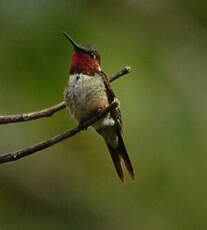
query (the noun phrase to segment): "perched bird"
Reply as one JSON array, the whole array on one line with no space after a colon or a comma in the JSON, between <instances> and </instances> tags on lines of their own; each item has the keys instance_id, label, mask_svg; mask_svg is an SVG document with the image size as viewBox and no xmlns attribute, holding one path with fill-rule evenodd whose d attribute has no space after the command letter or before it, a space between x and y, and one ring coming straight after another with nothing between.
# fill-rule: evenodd
<instances>
[{"instance_id":1,"label":"perched bird","mask_svg":"<svg viewBox=\"0 0 207 230\"><path fill-rule=\"evenodd\" d=\"M116 99L107 76L101 69L100 62L100 55L96 48L92 46L83 46L76 43L68 34L64 33L64 35L70 42L73 45L74 51L72 55L72 61L70 69L69 80L68 85L65 90L64 95L65 102L71 113L78 122L81 123L105 108ZM116 108L103 118L91 126L103 137L108 148L111 156L118 175L122 182L124 182L124 175L122 165L122 161L124 162L127 169L132 178L134 178L134 171L125 146L122 135L122 125L121 114L119 108Z\"/></svg>"}]
</instances>

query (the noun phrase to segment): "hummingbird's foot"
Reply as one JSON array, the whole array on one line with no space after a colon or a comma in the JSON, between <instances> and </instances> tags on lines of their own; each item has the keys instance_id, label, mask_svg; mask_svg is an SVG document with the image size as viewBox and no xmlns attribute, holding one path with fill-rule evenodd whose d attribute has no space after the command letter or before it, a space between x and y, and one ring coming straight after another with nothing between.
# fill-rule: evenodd
<instances>
[{"instance_id":1,"label":"hummingbird's foot","mask_svg":"<svg viewBox=\"0 0 207 230\"><path fill-rule=\"evenodd\" d=\"M113 102L117 104L117 108L120 109L120 102L118 98L114 98Z\"/></svg>"},{"instance_id":2,"label":"hummingbird's foot","mask_svg":"<svg viewBox=\"0 0 207 230\"><path fill-rule=\"evenodd\" d=\"M88 127L84 128L83 129L83 125L85 121L83 120L84 121L80 121L78 125L78 128L82 130L87 130Z\"/></svg>"},{"instance_id":3,"label":"hummingbird's foot","mask_svg":"<svg viewBox=\"0 0 207 230\"><path fill-rule=\"evenodd\" d=\"M100 108L98 108L96 112L98 114L102 112L104 110Z\"/></svg>"}]
</instances>

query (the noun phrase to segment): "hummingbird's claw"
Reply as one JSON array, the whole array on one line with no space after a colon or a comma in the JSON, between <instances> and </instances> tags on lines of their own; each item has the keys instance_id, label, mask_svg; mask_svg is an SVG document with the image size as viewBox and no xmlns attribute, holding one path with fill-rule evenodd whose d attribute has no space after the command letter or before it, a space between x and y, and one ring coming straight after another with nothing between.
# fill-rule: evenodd
<instances>
[{"instance_id":1,"label":"hummingbird's claw","mask_svg":"<svg viewBox=\"0 0 207 230\"><path fill-rule=\"evenodd\" d=\"M117 104L117 108L120 108L120 100L119 102L118 98L116 98L112 101Z\"/></svg>"},{"instance_id":2,"label":"hummingbird's claw","mask_svg":"<svg viewBox=\"0 0 207 230\"><path fill-rule=\"evenodd\" d=\"M87 130L88 127L84 128L83 127L84 121L80 121L82 122L79 122L78 128L83 130Z\"/></svg>"},{"instance_id":3,"label":"hummingbird's claw","mask_svg":"<svg viewBox=\"0 0 207 230\"><path fill-rule=\"evenodd\" d=\"M101 108L98 108L97 111L97 113L99 113L103 111Z\"/></svg>"}]
</instances>

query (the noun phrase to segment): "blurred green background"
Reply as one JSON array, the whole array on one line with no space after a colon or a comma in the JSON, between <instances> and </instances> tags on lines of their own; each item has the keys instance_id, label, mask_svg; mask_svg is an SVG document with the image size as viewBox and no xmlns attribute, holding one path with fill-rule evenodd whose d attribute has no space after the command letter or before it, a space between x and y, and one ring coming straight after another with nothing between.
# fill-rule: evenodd
<instances>
[{"instance_id":1,"label":"blurred green background","mask_svg":"<svg viewBox=\"0 0 207 230\"><path fill-rule=\"evenodd\" d=\"M110 76L128 64L133 68L132 73L114 82L113 87L121 103L124 122L125 141L136 171L136 179L133 183L127 175L126 184L122 185L117 177L106 147L101 138L92 130L80 133L76 136L41 152L12 163L0 165L0 230L67 229L118 229L143 230L160 229L193 230L207 229L207 184L206 180L207 148L207 79L207 1L179 0L108 0L102 1L56 0L0 0L0 114L9 114L33 111L56 104L63 99L63 92L68 80L68 73L72 48L61 34L64 31L70 34L74 39L83 44L94 44L102 55L102 67ZM75 121L68 115L68 111L64 110L49 118L23 123L0 126L0 153L19 149L50 137L76 125Z\"/></svg>"}]
</instances>

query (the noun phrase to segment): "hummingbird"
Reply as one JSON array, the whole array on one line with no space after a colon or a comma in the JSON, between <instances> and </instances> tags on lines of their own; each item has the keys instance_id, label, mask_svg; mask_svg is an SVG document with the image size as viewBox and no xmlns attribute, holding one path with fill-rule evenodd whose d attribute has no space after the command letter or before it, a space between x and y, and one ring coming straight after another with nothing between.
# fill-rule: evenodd
<instances>
[{"instance_id":1,"label":"hummingbird","mask_svg":"<svg viewBox=\"0 0 207 230\"><path fill-rule=\"evenodd\" d=\"M71 62L68 84L64 92L64 98L66 106L72 115L80 124L107 107L115 100L117 100L108 78L101 68L101 58L99 52L95 47L88 45L80 45L71 38L65 31L63 34L72 45L74 49ZM118 106L102 119L93 124L92 126L104 139L114 164L116 171L121 181L124 182L124 176L122 163L123 161L131 177L134 179L134 171L125 146L122 135L122 122L120 110Z\"/></svg>"}]
</instances>

